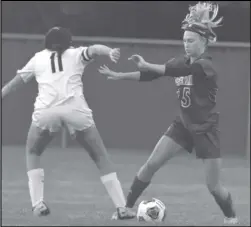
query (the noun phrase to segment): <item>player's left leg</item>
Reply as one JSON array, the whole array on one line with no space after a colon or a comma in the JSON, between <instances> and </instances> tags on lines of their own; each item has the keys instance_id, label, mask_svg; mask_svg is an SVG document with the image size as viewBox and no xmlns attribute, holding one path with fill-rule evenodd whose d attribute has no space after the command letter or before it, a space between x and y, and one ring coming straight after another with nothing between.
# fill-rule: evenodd
<instances>
[{"instance_id":1,"label":"player's left leg","mask_svg":"<svg viewBox=\"0 0 251 227\"><path fill-rule=\"evenodd\" d=\"M188 152L192 152L193 142L190 134L188 130L184 126L181 121L179 117L174 121L163 136L159 140L150 156L140 169L134 179L127 197L127 201L126 206L132 208L135 204L137 200L143 192L150 184L152 178L157 171L172 158L181 150L187 150Z\"/></svg>"},{"instance_id":2,"label":"player's left leg","mask_svg":"<svg viewBox=\"0 0 251 227\"><path fill-rule=\"evenodd\" d=\"M214 158L212 159L204 159L205 170L206 180L207 187L209 191L214 198L216 202L219 206L223 213L225 217L224 221L226 225L227 224L235 224L238 222L232 200L230 192L224 187L223 186L220 180L221 162L221 158Z\"/></svg>"},{"instance_id":3,"label":"player's left leg","mask_svg":"<svg viewBox=\"0 0 251 227\"><path fill-rule=\"evenodd\" d=\"M115 206L117 211L113 217L113 219L129 219L134 218L136 214L129 209L125 207L126 202L122 187L113 164L111 161L103 142L97 129L95 125L93 125L88 128L84 130L76 132L76 140L83 146L90 156L96 165L100 172L101 176L101 181L104 185Z\"/></svg>"},{"instance_id":4,"label":"player's left leg","mask_svg":"<svg viewBox=\"0 0 251 227\"><path fill-rule=\"evenodd\" d=\"M157 171L181 150L183 150L183 148L175 141L167 135L163 135L159 140L155 147L153 151L147 160L141 167L134 178L127 197L126 207L133 208L136 202L143 192L149 186L154 175Z\"/></svg>"},{"instance_id":5,"label":"player's left leg","mask_svg":"<svg viewBox=\"0 0 251 227\"><path fill-rule=\"evenodd\" d=\"M205 168L206 182L207 187L209 191L224 214L225 218L225 223L230 224L234 224L238 221L236 217L236 214L234 209L230 192L225 188L223 186L220 180L221 164L220 149L219 136L219 132L215 126L208 132L204 133L200 135L194 135L195 148L197 157L203 160Z\"/></svg>"},{"instance_id":6,"label":"player's left leg","mask_svg":"<svg viewBox=\"0 0 251 227\"><path fill-rule=\"evenodd\" d=\"M71 135L75 137L80 144L88 153L96 165L100 172L101 177L101 181L104 185L117 210L118 218L125 219L134 218L136 214L129 209L125 208L125 198L121 184L118 179L116 171L112 162L111 161L102 139L96 127L93 119L92 112L85 104L85 101L81 98L75 98L64 111L64 115L62 115L62 119L65 124L68 128Z\"/></svg>"}]
</instances>

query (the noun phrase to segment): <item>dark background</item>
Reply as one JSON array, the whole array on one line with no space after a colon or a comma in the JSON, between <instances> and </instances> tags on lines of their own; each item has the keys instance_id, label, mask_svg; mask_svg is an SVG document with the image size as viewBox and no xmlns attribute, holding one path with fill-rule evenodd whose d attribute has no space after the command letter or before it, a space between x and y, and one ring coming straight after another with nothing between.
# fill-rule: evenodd
<instances>
[{"instance_id":1,"label":"dark background","mask_svg":"<svg viewBox=\"0 0 251 227\"><path fill-rule=\"evenodd\" d=\"M173 80L165 78L151 83L141 83L125 81L107 81L97 73L97 68L104 63L118 71L127 71L136 70L135 65L126 60L130 55L135 53L142 54L148 62L163 63L170 58L183 52L182 46L126 43L117 44L107 43L101 41L102 44L121 48L121 61L116 65L111 63L105 58L101 58L96 62L87 67L83 79L86 98L94 113L95 121L107 147L144 150L152 150L158 139L165 131L179 111ZM60 25L70 28L74 35L81 36L123 37L179 40L182 35L180 28L180 23L188 11L187 6L197 2L82 2L65 4L42 2L2 2L2 27L4 33L44 34L51 26ZM246 154L247 135L249 123L248 119L250 80L250 47L227 46L225 47L211 47L209 52L213 55L215 66L219 74L218 108L221 113L221 137L223 153L240 154ZM33 103L37 93L37 83L33 82L3 101L2 138L3 145L24 145L33 109ZM217 29L219 41L228 41L249 42L250 11L248 2L220 2L220 16L224 16L224 26ZM43 40L15 39L3 38L2 43L2 83L6 84L15 74L16 70L24 66L32 55L43 48ZM77 45L90 45L94 42L76 42ZM59 137L52 143L59 144Z\"/></svg>"},{"instance_id":2,"label":"dark background","mask_svg":"<svg viewBox=\"0 0 251 227\"><path fill-rule=\"evenodd\" d=\"M179 111L174 82L169 78L162 78L153 82L117 81L108 81L98 73L97 69L100 65L105 64L118 71L132 71L136 70L135 64L127 60L130 55L134 53L142 54L146 60L151 62L162 63L183 51L182 46L157 45L139 44L123 44L103 43L113 47L117 46L121 48L121 58L118 64L110 63L107 58L100 58L95 62L86 67L83 78L84 88L84 93L88 103L93 110L95 121L107 147L114 148L151 150L159 138L165 131ZM227 153L246 154L246 143L248 127L248 118L250 79L250 50L246 47L211 47L210 52L214 59L214 65L219 74L219 90L217 100L217 107L221 114L221 139L223 152ZM33 81L20 90L5 99L3 105L3 145L21 144L25 144L26 137L30 122L33 109L33 105L37 92L37 84ZM12 40L4 39L3 44L2 75L4 84L12 78L15 74L16 70L22 67L36 51L43 48L43 44L42 40L33 41L31 40ZM76 44L87 45L91 43L83 42L76 42ZM57 139L53 143L58 144Z\"/></svg>"},{"instance_id":3,"label":"dark background","mask_svg":"<svg viewBox=\"0 0 251 227\"><path fill-rule=\"evenodd\" d=\"M148 83L142 83L126 81L108 81L97 72L97 68L104 63L118 71L127 71L136 70L135 65L126 59L133 53L142 54L146 60L155 63L165 63L169 58L184 52L181 43L173 45L168 40L180 40L182 36L180 24L187 12L187 2L111 2L107 3L89 2L68 3L28 2L2 2L2 25L4 34L2 38L1 75L2 83L5 84L15 76L17 70L24 66L34 53L43 49L43 36L30 36L30 34L42 34L55 25L67 26L77 36L90 36L89 41L85 38L79 37L75 44L83 46L98 43L121 48L121 60L115 65L106 58L101 58L86 67L83 79L85 96L94 114L95 121L107 148L125 193L129 192L131 183L140 167L148 157L153 148L179 111L174 82L169 78L164 78ZM45 197L53 213L49 218L33 218L27 184L27 177L25 161L25 143L33 109L33 105L37 92L37 83L33 81L5 99L1 111L2 116L1 129L2 148L1 153L1 189L2 195L1 220L4 226L80 226L87 225L119 226L122 222L111 220L111 215L114 211L114 207L100 180L100 173L87 153L81 148L76 148L74 142L69 142L69 146L66 150L60 146L60 134L46 151L41 161L45 172ZM240 221L239 226L250 226L250 156L248 132L249 128L250 58L250 47L249 24L250 11L248 2L228 2L220 2L220 15L224 15L224 26L216 30L220 41L230 41L236 43L220 43L221 46L212 46L209 50L214 59L214 65L219 74L219 92L217 98L217 107L220 112L221 146L223 155L222 176L224 187L230 190ZM149 188L142 195L136 204L157 196L167 207L167 217L162 226L222 226L223 216L206 189L203 163L194 158L195 154L190 155L183 152L164 166L155 175ZM135 220L122 221L124 226L142 226L142 223ZM131 38L118 43L118 39L100 39L99 36L106 37L139 38L139 41ZM166 40L166 44L155 41L155 43L143 38ZM24 33L25 35L7 33ZM144 224L148 226L152 223Z\"/></svg>"},{"instance_id":4,"label":"dark background","mask_svg":"<svg viewBox=\"0 0 251 227\"><path fill-rule=\"evenodd\" d=\"M180 39L182 34L180 28L181 23L188 11L188 6L196 4L196 1L105 1L103 2L95 1L73 2L19 1L2 1L2 31L12 33L27 33L44 34L51 26L59 25L70 28L74 35L79 36L95 36L118 37L148 38L155 39ZM211 1L218 3L220 7L219 14L224 17L224 26L216 29L220 41L233 41L250 42L250 1Z\"/></svg>"}]
</instances>

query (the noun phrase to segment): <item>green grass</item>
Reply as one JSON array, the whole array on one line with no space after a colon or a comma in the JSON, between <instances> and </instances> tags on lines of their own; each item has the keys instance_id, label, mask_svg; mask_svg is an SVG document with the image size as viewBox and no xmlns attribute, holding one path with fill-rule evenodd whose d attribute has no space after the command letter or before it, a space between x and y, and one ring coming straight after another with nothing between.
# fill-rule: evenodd
<instances>
[{"instance_id":1,"label":"green grass","mask_svg":"<svg viewBox=\"0 0 251 227\"><path fill-rule=\"evenodd\" d=\"M33 225L73 225L112 225L116 226L123 225L151 225L146 223L138 223L136 219L128 221L111 221L110 219L114 209L113 205L104 188L100 181L98 172L95 166L87 154L78 149L68 149L64 150L57 148L48 148L43 157L43 162L45 170L45 195L46 201L51 210L51 216L40 218L33 217L31 207L28 190L24 151L24 147L3 147L2 152L2 225L22 226ZM177 157L173 159L155 175L151 185L140 198L137 204L142 200L156 197L163 201L167 207L167 217L163 225L222 225L223 221L223 215L205 187L204 181L203 163L192 156L186 154ZM222 179L224 184L231 192L235 203L237 212L240 219L240 225L250 225L250 166L247 160L235 157L229 157L223 159ZM119 176L126 194L136 173L148 156L149 152L111 150L110 152Z\"/></svg>"}]
</instances>

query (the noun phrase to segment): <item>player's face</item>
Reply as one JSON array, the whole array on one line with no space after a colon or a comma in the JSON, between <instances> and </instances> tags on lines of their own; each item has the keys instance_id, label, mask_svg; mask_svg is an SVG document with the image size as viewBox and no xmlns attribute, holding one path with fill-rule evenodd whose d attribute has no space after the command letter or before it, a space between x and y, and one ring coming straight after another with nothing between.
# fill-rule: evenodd
<instances>
[{"instance_id":1,"label":"player's face","mask_svg":"<svg viewBox=\"0 0 251 227\"><path fill-rule=\"evenodd\" d=\"M189 31L185 31L183 37L183 41L186 54L190 57L197 57L201 55L204 52L205 48L205 42L202 37L198 34L194 32Z\"/></svg>"}]
</instances>

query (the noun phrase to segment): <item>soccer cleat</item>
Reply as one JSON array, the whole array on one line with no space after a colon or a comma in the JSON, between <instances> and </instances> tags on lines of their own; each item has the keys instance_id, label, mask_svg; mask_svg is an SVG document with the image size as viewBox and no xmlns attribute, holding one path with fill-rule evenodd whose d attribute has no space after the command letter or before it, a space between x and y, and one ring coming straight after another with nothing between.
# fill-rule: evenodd
<instances>
[{"instance_id":1,"label":"soccer cleat","mask_svg":"<svg viewBox=\"0 0 251 227\"><path fill-rule=\"evenodd\" d=\"M135 212L130 209L132 208L122 207L118 207L116 213L115 211L112 217L112 220L118 220L133 219L136 215L136 213Z\"/></svg>"},{"instance_id":2,"label":"soccer cleat","mask_svg":"<svg viewBox=\"0 0 251 227\"><path fill-rule=\"evenodd\" d=\"M236 212L233 206L232 197L231 199L231 195L230 192L227 199L228 200L228 204L229 202L231 209L232 207L231 212L232 210L231 215L232 216L228 217L225 216L224 220L224 224L227 225L235 225L239 223L237 222L239 222L237 217L236 216Z\"/></svg>"},{"instance_id":3,"label":"soccer cleat","mask_svg":"<svg viewBox=\"0 0 251 227\"><path fill-rule=\"evenodd\" d=\"M37 205L32 208L33 213L34 215L39 217L42 216L46 216L50 214L50 211L46 204L42 201L41 202L37 204Z\"/></svg>"},{"instance_id":4,"label":"soccer cleat","mask_svg":"<svg viewBox=\"0 0 251 227\"><path fill-rule=\"evenodd\" d=\"M238 218L236 217L230 217L232 218L225 217L224 220L224 224L227 225L234 225L238 224Z\"/></svg>"}]
</instances>

